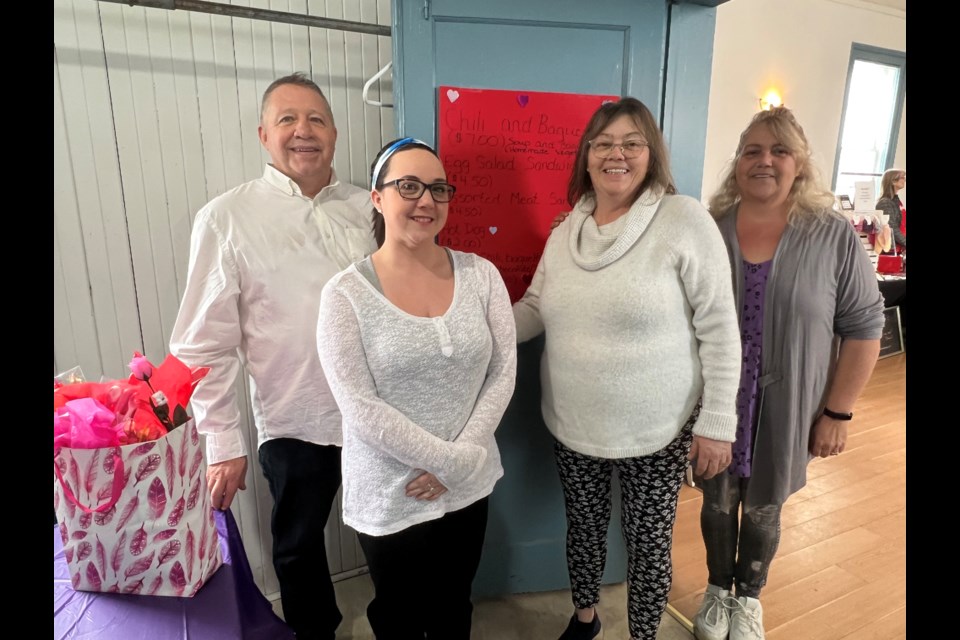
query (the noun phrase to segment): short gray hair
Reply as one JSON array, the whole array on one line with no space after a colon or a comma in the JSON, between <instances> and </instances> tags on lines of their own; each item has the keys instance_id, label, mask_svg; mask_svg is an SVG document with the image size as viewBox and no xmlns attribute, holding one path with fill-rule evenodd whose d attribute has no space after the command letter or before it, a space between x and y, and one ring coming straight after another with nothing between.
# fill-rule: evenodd
<instances>
[{"instance_id":1,"label":"short gray hair","mask_svg":"<svg viewBox=\"0 0 960 640\"><path fill-rule=\"evenodd\" d=\"M315 91L324 101L331 113L332 120L332 111L326 98L319 86L304 74L300 72L297 72L274 80L268 87L264 93L261 101L260 116L261 122L269 98L273 91L279 87L285 85L294 85L304 87Z\"/></svg>"}]
</instances>

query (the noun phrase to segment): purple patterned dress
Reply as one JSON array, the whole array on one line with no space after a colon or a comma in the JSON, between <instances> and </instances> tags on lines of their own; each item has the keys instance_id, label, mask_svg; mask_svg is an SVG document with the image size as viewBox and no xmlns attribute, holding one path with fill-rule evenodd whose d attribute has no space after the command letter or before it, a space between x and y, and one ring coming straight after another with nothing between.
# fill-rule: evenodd
<instances>
[{"instance_id":1,"label":"purple patterned dress","mask_svg":"<svg viewBox=\"0 0 960 640\"><path fill-rule=\"evenodd\" d=\"M751 477L753 446L758 405L759 386L758 381L761 375L761 354L765 289L772 259L756 265L743 259L744 286L743 307L741 311L740 325L742 348L742 362L740 384L737 396L737 406L738 422L735 441L732 450L733 460L728 470L733 476L744 477Z\"/></svg>"}]
</instances>

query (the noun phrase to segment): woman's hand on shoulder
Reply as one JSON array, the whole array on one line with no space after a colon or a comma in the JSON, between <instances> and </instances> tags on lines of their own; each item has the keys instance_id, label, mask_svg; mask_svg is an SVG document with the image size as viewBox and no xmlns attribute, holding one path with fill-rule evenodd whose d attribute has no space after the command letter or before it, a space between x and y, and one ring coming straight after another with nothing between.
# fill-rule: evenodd
<instances>
[{"instance_id":1,"label":"woman's hand on shoulder","mask_svg":"<svg viewBox=\"0 0 960 640\"><path fill-rule=\"evenodd\" d=\"M558 214L554 219L551 224L550 231L554 230L570 215L571 211L566 211Z\"/></svg>"},{"instance_id":2,"label":"woman's hand on shoulder","mask_svg":"<svg viewBox=\"0 0 960 640\"><path fill-rule=\"evenodd\" d=\"M417 469L421 474L406 485L406 496L416 498L414 499L431 501L435 500L448 491L448 490L437 478L434 474Z\"/></svg>"},{"instance_id":3,"label":"woman's hand on shoulder","mask_svg":"<svg viewBox=\"0 0 960 640\"><path fill-rule=\"evenodd\" d=\"M694 435L693 442L688 459L694 463L694 474L705 479L710 479L728 467L732 460L732 443Z\"/></svg>"}]
</instances>

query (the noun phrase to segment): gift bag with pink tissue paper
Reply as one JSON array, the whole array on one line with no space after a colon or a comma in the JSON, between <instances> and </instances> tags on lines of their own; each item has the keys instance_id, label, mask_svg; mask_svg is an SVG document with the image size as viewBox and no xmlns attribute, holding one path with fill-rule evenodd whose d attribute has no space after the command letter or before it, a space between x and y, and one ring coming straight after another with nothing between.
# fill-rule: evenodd
<instances>
[{"instance_id":1,"label":"gift bag with pink tissue paper","mask_svg":"<svg viewBox=\"0 0 960 640\"><path fill-rule=\"evenodd\" d=\"M178 361L171 366L168 359L161 367L139 376L136 368L130 380L99 383L78 382L54 387L54 505L73 586L76 590L163 596L194 596L221 565L222 559L205 476L205 463L196 426L185 410L191 390L207 370L191 370ZM168 398L176 403L171 409Z\"/></svg>"}]
</instances>

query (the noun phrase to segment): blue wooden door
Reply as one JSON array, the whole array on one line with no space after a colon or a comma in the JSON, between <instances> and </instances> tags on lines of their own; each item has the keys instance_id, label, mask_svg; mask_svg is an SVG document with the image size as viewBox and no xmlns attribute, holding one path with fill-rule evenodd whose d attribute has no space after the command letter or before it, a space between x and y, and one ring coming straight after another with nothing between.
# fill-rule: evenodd
<instances>
[{"instance_id":1,"label":"blue wooden door","mask_svg":"<svg viewBox=\"0 0 960 640\"><path fill-rule=\"evenodd\" d=\"M394 94L397 132L435 143L438 86L445 85L476 88L594 94L630 95L641 99L660 120L665 132L691 142L681 144L684 167L675 171L680 191L699 198L715 9L697 5L674 6L663 0L394 0ZM568 588L569 584L565 556L566 527L562 494L552 453L552 441L540 414L539 363L543 339L520 346L517 390L497 434L506 473L492 496L484 555L474 588L476 596ZM605 583L625 580L625 554L620 533L619 511L616 507L611 529ZM676 72L668 75L668 62L678 62Z\"/></svg>"}]
</instances>

